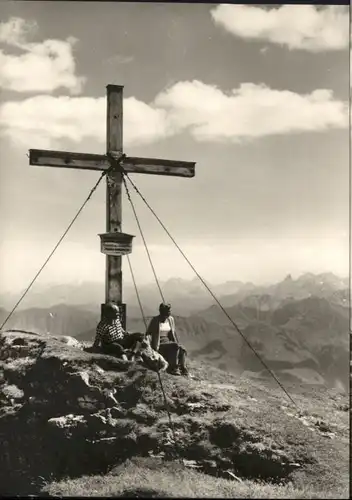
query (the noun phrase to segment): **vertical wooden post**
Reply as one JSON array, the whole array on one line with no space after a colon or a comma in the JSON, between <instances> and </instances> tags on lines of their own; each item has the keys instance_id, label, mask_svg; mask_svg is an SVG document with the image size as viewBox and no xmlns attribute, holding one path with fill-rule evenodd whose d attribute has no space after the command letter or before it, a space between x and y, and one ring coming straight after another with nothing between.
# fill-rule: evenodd
<instances>
[{"instance_id":1,"label":"vertical wooden post","mask_svg":"<svg viewBox=\"0 0 352 500\"><path fill-rule=\"evenodd\" d=\"M113 85L107 85L107 153L113 152L122 154L123 146L123 86ZM121 231L122 219L122 175L118 172L113 172L107 179L106 220L106 231L109 232ZM122 304L122 256L106 256L106 265L105 298L106 302L113 302L120 305Z\"/></svg>"}]
</instances>

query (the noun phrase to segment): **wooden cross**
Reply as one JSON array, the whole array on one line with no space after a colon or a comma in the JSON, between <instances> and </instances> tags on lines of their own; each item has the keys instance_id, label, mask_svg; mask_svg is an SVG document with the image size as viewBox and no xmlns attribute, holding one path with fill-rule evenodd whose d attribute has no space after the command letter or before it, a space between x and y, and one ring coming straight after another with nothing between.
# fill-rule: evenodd
<instances>
[{"instance_id":1,"label":"wooden cross","mask_svg":"<svg viewBox=\"0 0 352 500\"><path fill-rule=\"evenodd\" d=\"M123 151L123 86L113 85L107 85L107 155L92 154L32 149L29 152L29 165L39 166L60 167L101 171L108 170L111 166L110 156L116 160L122 157ZM195 163L191 162L132 157L126 156L123 161L123 168L126 173L138 173L186 177L193 177L195 173ZM116 170L110 172L107 178L106 213L106 232L121 232L122 218L122 173ZM122 257L106 255L105 301L122 305Z\"/></svg>"}]
</instances>

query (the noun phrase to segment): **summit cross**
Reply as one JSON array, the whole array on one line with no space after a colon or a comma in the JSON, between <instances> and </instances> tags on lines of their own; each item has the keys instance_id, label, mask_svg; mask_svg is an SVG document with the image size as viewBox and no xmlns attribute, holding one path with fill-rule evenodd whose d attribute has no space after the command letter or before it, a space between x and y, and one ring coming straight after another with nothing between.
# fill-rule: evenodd
<instances>
[{"instance_id":1,"label":"summit cross","mask_svg":"<svg viewBox=\"0 0 352 500\"><path fill-rule=\"evenodd\" d=\"M195 177L195 163L193 162L123 156L123 86L117 85L107 85L107 120L106 130L107 134L106 145L106 155L33 149L29 150L29 164L36 166L59 167L88 170L106 171L117 161L123 157L123 168L126 173L137 173L185 177ZM106 180L106 229L107 233L122 232L122 172L117 170L111 170ZM105 298L105 302L112 302L123 306L122 301L122 256L106 255Z\"/></svg>"}]
</instances>

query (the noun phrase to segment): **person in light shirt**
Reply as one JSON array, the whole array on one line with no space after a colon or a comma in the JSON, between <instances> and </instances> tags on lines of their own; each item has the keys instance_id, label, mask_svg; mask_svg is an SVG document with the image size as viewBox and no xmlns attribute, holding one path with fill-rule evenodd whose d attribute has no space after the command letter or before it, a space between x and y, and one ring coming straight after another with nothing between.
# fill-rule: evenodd
<instances>
[{"instance_id":1,"label":"person in light shirt","mask_svg":"<svg viewBox=\"0 0 352 500\"><path fill-rule=\"evenodd\" d=\"M186 367L186 351L182 346L178 344L176 337L175 321L171 313L171 305L163 303L159 307L159 315L152 318L147 329L146 335L151 337L150 343L152 348L160 353L166 360L169 364L169 372L176 375L182 374L183 375L188 375L188 371Z\"/></svg>"}]
</instances>

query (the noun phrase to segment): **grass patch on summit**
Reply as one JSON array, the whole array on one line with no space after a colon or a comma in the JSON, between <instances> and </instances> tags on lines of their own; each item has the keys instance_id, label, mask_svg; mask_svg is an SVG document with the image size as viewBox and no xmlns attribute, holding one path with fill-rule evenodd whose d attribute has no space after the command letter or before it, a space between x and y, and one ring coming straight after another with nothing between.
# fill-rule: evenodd
<instances>
[{"instance_id":1,"label":"grass patch on summit","mask_svg":"<svg viewBox=\"0 0 352 500\"><path fill-rule=\"evenodd\" d=\"M64 496L135 497L214 498L289 498L294 499L349 498L347 488L333 491L317 491L310 488L297 488L290 483L285 485L265 483L260 481L244 480L240 482L214 477L188 469L178 462L161 462L149 459L135 459L129 460L106 475L92 476L84 476L80 478L71 480L64 480L46 485L42 490L42 494L54 496Z\"/></svg>"}]
</instances>

